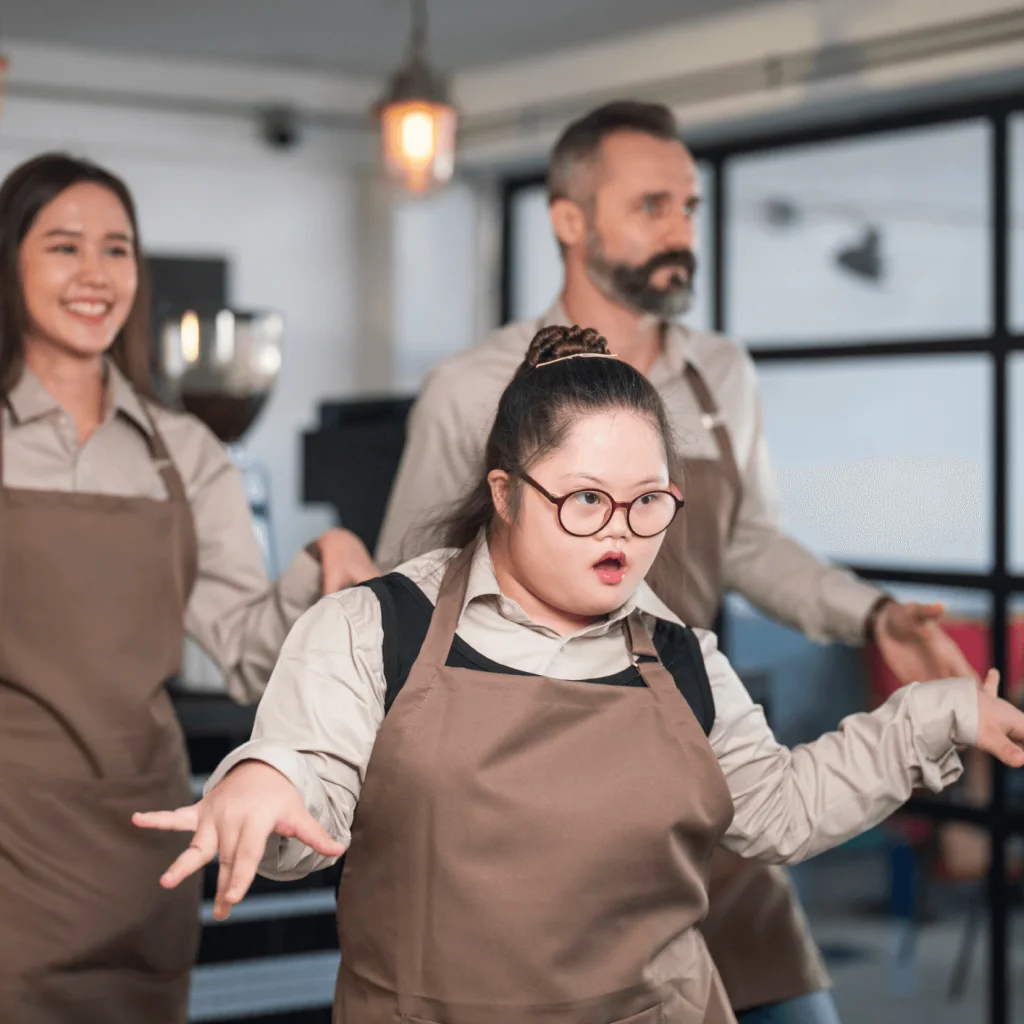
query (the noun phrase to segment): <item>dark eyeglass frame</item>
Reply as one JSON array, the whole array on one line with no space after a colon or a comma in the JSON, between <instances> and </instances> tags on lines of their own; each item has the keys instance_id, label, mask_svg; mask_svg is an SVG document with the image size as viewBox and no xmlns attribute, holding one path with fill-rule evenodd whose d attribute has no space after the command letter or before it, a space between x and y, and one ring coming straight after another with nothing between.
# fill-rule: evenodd
<instances>
[{"instance_id":1,"label":"dark eyeglass frame","mask_svg":"<svg viewBox=\"0 0 1024 1024\"><path fill-rule=\"evenodd\" d=\"M525 472L516 472L518 476L531 486L556 507L559 526L568 534L575 537L590 537L604 529L614 516L616 511L621 508L626 511L627 526L635 536L646 539L657 536L667 531L684 505L685 501L671 491L662 489L647 491L628 502L617 501L611 494L598 488L581 488L560 497L553 495ZM610 508L603 522L591 532L580 534L568 529L562 519L562 510L566 502L575 495L581 493L592 493L602 495L608 499ZM637 501L652 494L666 494L676 505L672 516L664 527L654 533L647 534L638 532L632 525L630 519L632 510Z\"/></svg>"}]
</instances>

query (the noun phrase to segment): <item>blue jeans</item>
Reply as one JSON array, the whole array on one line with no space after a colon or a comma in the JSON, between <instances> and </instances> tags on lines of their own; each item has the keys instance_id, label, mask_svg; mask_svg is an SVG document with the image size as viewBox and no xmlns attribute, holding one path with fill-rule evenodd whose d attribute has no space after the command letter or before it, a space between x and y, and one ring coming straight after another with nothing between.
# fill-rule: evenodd
<instances>
[{"instance_id":1,"label":"blue jeans","mask_svg":"<svg viewBox=\"0 0 1024 1024\"><path fill-rule=\"evenodd\" d=\"M826 990L737 1013L738 1024L841 1024L837 1009L830 991Z\"/></svg>"}]
</instances>

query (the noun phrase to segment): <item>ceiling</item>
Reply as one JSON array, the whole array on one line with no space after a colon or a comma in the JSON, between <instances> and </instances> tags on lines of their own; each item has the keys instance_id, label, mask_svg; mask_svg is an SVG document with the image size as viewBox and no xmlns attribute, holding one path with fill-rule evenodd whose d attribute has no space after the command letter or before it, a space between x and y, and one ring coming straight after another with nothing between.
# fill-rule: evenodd
<instances>
[{"instance_id":1,"label":"ceiling","mask_svg":"<svg viewBox=\"0 0 1024 1024\"><path fill-rule=\"evenodd\" d=\"M237 61L258 61L377 77L389 73L402 58L410 22L410 0L21 0L0 0L0 37L42 43ZM660 27L689 18L755 5L760 0L428 0L430 57L442 70L451 71L520 58Z\"/></svg>"}]
</instances>

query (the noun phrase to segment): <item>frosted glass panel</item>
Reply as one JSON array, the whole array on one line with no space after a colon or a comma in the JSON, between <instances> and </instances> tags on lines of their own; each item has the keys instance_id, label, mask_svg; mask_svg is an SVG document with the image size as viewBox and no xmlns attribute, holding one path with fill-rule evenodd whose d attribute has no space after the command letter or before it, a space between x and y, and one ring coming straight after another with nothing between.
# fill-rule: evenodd
<instances>
[{"instance_id":1,"label":"frosted glass panel","mask_svg":"<svg viewBox=\"0 0 1024 1024\"><path fill-rule=\"evenodd\" d=\"M775 467L783 517L787 530L816 552L842 560L878 564L983 569L991 567L990 430L991 363L985 356L921 356L910 359L852 360L796 365L772 364L759 366L764 410L764 430Z\"/></svg>"},{"instance_id":2,"label":"frosted glass panel","mask_svg":"<svg viewBox=\"0 0 1024 1024\"><path fill-rule=\"evenodd\" d=\"M1008 416L1009 500L1008 525L1008 553L1012 572L1024 574L1024 353L1017 352L1010 355L1008 362L1009 392Z\"/></svg>"},{"instance_id":3,"label":"frosted glass panel","mask_svg":"<svg viewBox=\"0 0 1024 1024\"><path fill-rule=\"evenodd\" d=\"M513 196L510 220L511 240L511 317L516 320L540 315L549 307L559 292L562 282L562 260L550 225L545 187L539 185L517 191ZM695 249L698 261L693 308L681 321L699 329L708 329L711 323L712 245L711 229L712 217L708 195L708 176L711 172L710 165L697 165L704 184L704 207L698 218L698 234Z\"/></svg>"},{"instance_id":4,"label":"frosted glass panel","mask_svg":"<svg viewBox=\"0 0 1024 1024\"><path fill-rule=\"evenodd\" d=\"M545 186L539 186L521 189L513 195L509 228L512 232L510 285L511 291L511 319L518 320L538 316L548 308L560 290L562 282L562 261L549 220Z\"/></svg>"},{"instance_id":5,"label":"frosted glass panel","mask_svg":"<svg viewBox=\"0 0 1024 1024\"><path fill-rule=\"evenodd\" d=\"M727 325L730 332L753 346L759 343L816 344L837 340L933 337L982 334L991 330L990 128L987 122L971 122L783 150L731 160L726 167L728 260Z\"/></svg>"},{"instance_id":6,"label":"frosted glass panel","mask_svg":"<svg viewBox=\"0 0 1024 1024\"><path fill-rule=\"evenodd\" d=\"M474 304L476 296L477 209L474 193L468 185L456 181L443 190L427 197L403 199L396 204L393 222L394 277L393 286L395 330L394 372L396 384L401 390L416 390L428 370L454 353L482 339L475 336Z\"/></svg>"},{"instance_id":7,"label":"frosted glass panel","mask_svg":"<svg viewBox=\"0 0 1024 1024\"><path fill-rule=\"evenodd\" d=\"M1017 332L1024 332L1024 115L1018 114L1011 118L1009 123L1010 191L1011 216L1010 221L1010 264L1009 317L1012 328Z\"/></svg>"}]
</instances>

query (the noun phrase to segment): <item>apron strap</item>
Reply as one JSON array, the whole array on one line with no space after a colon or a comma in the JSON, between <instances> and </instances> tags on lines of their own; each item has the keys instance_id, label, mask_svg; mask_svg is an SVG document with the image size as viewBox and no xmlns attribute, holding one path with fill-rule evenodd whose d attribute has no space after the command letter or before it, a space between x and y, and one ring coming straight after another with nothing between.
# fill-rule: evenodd
<instances>
[{"instance_id":1,"label":"apron strap","mask_svg":"<svg viewBox=\"0 0 1024 1024\"><path fill-rule=\"evenodd\" d=\"M624 622L624 630L630 654L645 683L662 699L678 697L683 704L687 703L680 693L674 679L662 663L658 651L638 609L634 609Z\"/></svg>"},{"instance_id":2,"label":"apron strap","mask_svg":"<svg viewBox=\"0 0 1024 1024\"><path fill-rule=\"evenodd\" d=\"M188 506L187 493L181 476L170 455L163 438L156 426L150 411L143 400L141 404L149 426L149 432L145 434L151 457L165 485L170 500Z\"/></svg>"},{"instance_id":3,"label":"apron strap","mask_svg":"<svg viewBox=\"0 0 1024 1024\"><path fill-rule=\"evenodd\" d=\"M425 639L415 665L432 671L445 665L461 614L468 583L470 566L476 549L475 543L463 549L447 565Z\"/></svg>"},{"instance_id":4,"label":"apron strap","mask_svg":"<svg viewBox=\"0 0 1024 1024\"><path fill-rule=\"evenodd\" d=\"M712 432L719 449L723 470L735 487L737 496L741 496L743 488L742 479L731 438L714 397L703 376L692 361L687 360L684 371L684 376L696 399L701 412L703 425ZM729 529L730 535L734 528L741 500L737 500L731 512Z\"/></svg>"},{"instance_id":5,"label":"apron strap","mask_svg":"<svg viewBox=\"0 0 1024 1024\"><path fill-rule=\"evenodd\" d=\"M1 403L0 401L0 497L4 489L4 433L3 426L5 417L5 413L10 414L10 404L5 394Z\"/></svg>"},{"instance_id":6,"label":"apron strap","mask_svg":"<svg viewBox=\"0 0 1024 1024\"><path fill-rule=\"evenodd\" d=\"M662 662L648 630L638 609L634 609L623 625L631 654L644 681L662 708L665 720L680 743L685 744L693 741L695 730L703 736L703 732L692 708L677 686L674 678Z\"/></svg>"}]
</instances>

